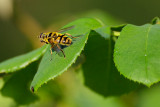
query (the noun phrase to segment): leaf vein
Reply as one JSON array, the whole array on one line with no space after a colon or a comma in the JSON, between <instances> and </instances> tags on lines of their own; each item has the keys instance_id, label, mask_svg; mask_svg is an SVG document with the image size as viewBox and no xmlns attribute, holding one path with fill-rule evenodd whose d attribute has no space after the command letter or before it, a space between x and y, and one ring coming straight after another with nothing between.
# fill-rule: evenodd
<instances>
[{"instance_id":1,"label":"leaf vein","mask_svg":"<svg viewBox=\"0 0 160 107\"><path fill-rule=\"evenodd\" d=\"M149 81L148 76L148 60L147 55L148 57L147 52L148 39L149 33L152 26L151 25L148 29L146 37L145 50L145 63L146 67L145 65L146 75L147 80L148 78L147 83Z\"/></svg>"}]
</instances>

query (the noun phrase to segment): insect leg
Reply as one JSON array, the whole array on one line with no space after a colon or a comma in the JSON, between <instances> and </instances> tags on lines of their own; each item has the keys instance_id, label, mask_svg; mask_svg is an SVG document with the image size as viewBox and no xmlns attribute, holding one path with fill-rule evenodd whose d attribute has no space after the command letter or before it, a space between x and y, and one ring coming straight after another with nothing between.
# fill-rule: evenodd
<instances>
[{"instance_id":1,"label":"insect leg","mask_svg":"<svg viewBox=\"0 0 160 107\"><path fill-rule=\"evenodd\" d=\"M52 60L52 47L53 49L52 45L50 48L51 55L51 59L49 60Z\"/></svg>"},{"instance_id":2,"label":"insect leg","mask_svg":"<svg viewBox=\"0 0 160 107\"><path fill-rule=\"evenodd\" d=\"M55 46L59 47L57 48L60 49L62 52L64 56L65 59L65 55L64 52L58 44Z\"/></svg>"}]
</instances>

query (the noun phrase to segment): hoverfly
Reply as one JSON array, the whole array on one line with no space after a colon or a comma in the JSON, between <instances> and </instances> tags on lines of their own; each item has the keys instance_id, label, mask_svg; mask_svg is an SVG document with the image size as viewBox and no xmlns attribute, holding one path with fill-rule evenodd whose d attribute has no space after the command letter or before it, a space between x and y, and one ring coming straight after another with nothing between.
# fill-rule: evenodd
<instances>
[{"instance_id":1,"label":"hoverfly","mask_svg":"<svg viewBox=\"0 0 160 107\"><path fill-rule=\"evenodd\" d=\"M51 46L50 48L51 58L52 61L52 49L56 51L58 54L60 50L63 54L63 55L65 59L65 54L61 47L62 46L70 46L72 43L72 39L71 38L78 38L77 37L73 37L72 35L68 33L65 33L63 34L59 32L63 32L73 28L75 26L71 26L66 28L59 30L61 31L54 32L42 33L37 37L41 39L40 42L45 42L43 43L50 44ZM72 37L70 38L69 38L68 36Z\"/></svg>"}]
</instances>

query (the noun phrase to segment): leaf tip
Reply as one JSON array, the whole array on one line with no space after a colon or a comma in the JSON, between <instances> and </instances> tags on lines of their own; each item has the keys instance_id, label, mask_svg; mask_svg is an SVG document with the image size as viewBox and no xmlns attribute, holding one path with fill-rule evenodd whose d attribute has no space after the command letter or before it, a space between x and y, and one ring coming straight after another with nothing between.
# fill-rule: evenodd
<instances>
[{"instance_id":1,"label":"leaf tip","mask_svg":"<svg viewBox=\"0 0 160 107\"><path fill-rule=\"evenodd\" d=\"M157 82L153 82L151 83L143 84L145 85L149 88L154 84Z\"/></svg>"},{"instance_id":2,"label":"leaf tip","mask_svg":"<svg viewBox=\"0 0 160 107\"><path fill-rule=\"evenodd\" d=\"M32 85L31 90L34 94L34 90L35 91L33 86Z\"/></svg>"}]
</instances>

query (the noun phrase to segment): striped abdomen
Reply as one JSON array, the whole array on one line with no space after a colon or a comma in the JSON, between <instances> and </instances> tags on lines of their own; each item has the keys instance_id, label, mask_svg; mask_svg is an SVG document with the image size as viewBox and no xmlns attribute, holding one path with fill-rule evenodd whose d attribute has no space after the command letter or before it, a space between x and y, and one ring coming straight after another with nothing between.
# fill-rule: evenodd
<instances>
[{"instance_id":1,"label":"striped abdomen","mask_svg":"<svg viewBox=\"0 0 160 107\"><path fill-rule=\"evenodd\" d=\"M72 41L72 39L71 39L66 36L62 34L58 34L57 38L55 39L59 44L64 45L71 45Z\"/></svg>"},{"instance_id":2,"label":"striped abdomen","mask_svg":"<svg viewBox=\"0 0 160 107\"><path fill-rule=\"evenodd\" d=\"M72 42L72 39L69 38L63 34L62 34L55 32L50 32L48 35L49 38L53 38L53 43L59 43L61 45L65 45L69 46Z\"/></svg>"}]
</instances>

